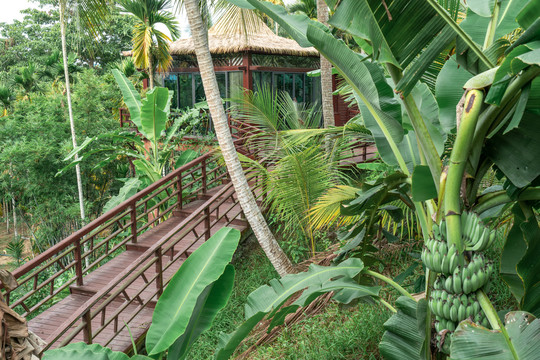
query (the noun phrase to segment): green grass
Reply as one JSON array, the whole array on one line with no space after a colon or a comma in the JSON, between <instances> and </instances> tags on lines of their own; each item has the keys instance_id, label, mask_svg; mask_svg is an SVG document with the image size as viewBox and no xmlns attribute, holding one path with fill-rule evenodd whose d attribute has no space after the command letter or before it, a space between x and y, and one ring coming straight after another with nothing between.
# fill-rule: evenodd
<instances>
[{"instance_id":1,"label":"green grass","mask_svg":"<svg viewBox=\"0 0 540 360\"><path fill-rule=\"evenodd\" d=\"M233 262L236 272L235 283L231 297L227 305L217 316L211 328L201 336L193 346L189 354L189 359L193 360L206 359L212 358L218 342L220 332L228 333L234 331L244 320L244 305L250 293L270 280L278 276L271 264L257 243L252 237L245 242L239 249L235 255Z\"/></svg>"},{"instance_id":2,"label":"green grass","mask_svg":"<svg viewBox=\"0 0 540 360\"><path fill-rule=\"evenodd\" d=\"M312 317L305 319L291 327L285 328L274 342L259 347L250 355L250 359L306 359L328 360L349 359L379 359L378 345L383 333L383 323L390 317L390 312L377 305L364 303L348 308L341 307L334 303L330 303L323 312Z\"/></svg>"}]
</instances>

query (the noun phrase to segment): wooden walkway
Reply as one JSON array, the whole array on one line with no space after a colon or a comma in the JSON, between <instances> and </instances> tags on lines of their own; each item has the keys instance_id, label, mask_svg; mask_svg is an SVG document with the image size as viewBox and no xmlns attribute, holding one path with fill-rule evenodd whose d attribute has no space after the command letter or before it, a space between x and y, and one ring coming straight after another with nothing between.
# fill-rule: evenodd
<instances>
[{"instance_id":1,"label":"wooden walkway","mask_svg":"<svg viewBox=\"0 0 540 360\"><path fill-rule=\"evenodd\" d=\"M69 331L55 339L61 324L69 323L70 318L74 313L81 312L89 301L127 268L134 272L144 268L148 261L138 261L144 253L153 246L162 242L173 229L177 227L215 194L227 185L219 185L199 198L189 203L166 220L142 234L136 243L127 243L125 251L87 275L83 277L83 285L70 285L70 295L29 321L29 328L48 343L53 343L52 349L62 343L68 335ZM116 351L130 351L132 344L127 326L120 330L120 325L127 323L135 340L142 340L151 322L153 310L158 297L155 286L147 286L148 280L155 278L159 275L155 267L151 266L143 271L144 276L138 277L127 285L120 295L106 307L108 312L113 313L120 311L120 315L104 327L103 315L95 317L91 320L91 329L103 328L101 332L92 334L93 342L108 346ZM200 246L205 240L198 238L192 230L175 245L179 248L186 249L185 253L176 260L171 262L162 273L164 283L167 283L180 267L184 259ZM213 222L210 231L210 236L224 226L231 226L245 233L248 228L246 221L239 218L241 214L240 206L228 198L219 207L222 213L231 208L228 212L230 218L236 219L231 222L223 218ZM76 334L69 342L87 341L82 331ZM195 226L196 232L203 234L206 230L203 222ZM131 299L136 299L134 303L129 303L125 309L120 308ZM138 306L145 305L141 311L137 312ZM166 247L172 240L161 244ZM97 302L98 308L103 302L102 300ZM133 264L140 265L129 268ZM105 297L112 296L109 292Z\"/></svg>"},{"instance_id":2,"label":"wooden walkway","mask_svg":"<svg viewBox=\"0 0 540 360\"><path fill-rule=\"evenodd\" d=\"M164 288L188 256L223 226L235 227L245 234L249 229L222 160L210 152L177 169L109 211L14 271L14 275L19 283L16 288L2 290L9 305L29 320L29 328L49 344L44 350L55 348L74 342L98 343L118 351L128 352L132 350L130 331L137 346L141 344L149 327L155 305ZM251 158L254 154L245 145L246 133L250 133L249 125L232 125L238 151ZM350 153L351 161L370 161L374 151L368 143ZM263 196L258 189L258 179L247 175L254 194L259 200Z\"/></svg>"}]
</instances>

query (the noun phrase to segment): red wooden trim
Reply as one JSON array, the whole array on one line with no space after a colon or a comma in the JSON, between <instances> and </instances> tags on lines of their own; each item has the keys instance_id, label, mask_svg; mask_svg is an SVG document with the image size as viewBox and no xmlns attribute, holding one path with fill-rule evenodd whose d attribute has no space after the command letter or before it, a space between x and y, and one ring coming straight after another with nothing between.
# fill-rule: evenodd
<instances>
[{"instance_id":1,"label":"red wooden trim","mask_svg":"<svg viewBox=\"0 0 540 360\"><path fill-rule=\"evenodd\" d=\"M243 62L242 64L245 69L243 72L243 85L244 89L253 90L252 72L251 65L252 64L251 59L251 54L249 53L244 53L243 56Z\"/></svg>"},{"instance_id":2,"label":"red wooden trim","mask_svg":"<svg viewBox=\"0 0 540 360\"><path fill-rule=\"evenodd\" d=\"M316 68L301 68L279 67L271 67L265 66L253 65L249 67L251 71L261 71L282 72L294 72L303 73L311 71L316 70Z\"/></svg>"},{"instance_id":3,"label":"red wooden trim","mask_svg":"<svg viewBox=\"0 0 540 360\"><path fill-rule=\"evenodd\" d=\"M238 66L224 66L214 67L214 71L216 72L235 71L243 71L247 68L246 67L242 65ZM198 67L191 67L189 68L173 68L168 72L173 73L199 73L200 71Z\"/></svg>"}]
</instances>

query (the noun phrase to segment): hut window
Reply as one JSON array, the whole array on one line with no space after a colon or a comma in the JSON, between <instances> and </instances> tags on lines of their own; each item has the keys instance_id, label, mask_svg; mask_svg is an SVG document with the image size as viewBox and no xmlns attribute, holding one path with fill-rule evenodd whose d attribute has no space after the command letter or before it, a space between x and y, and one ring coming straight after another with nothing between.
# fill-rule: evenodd
<instances>
[{"instance_id":1,"label":"hut window","mask_svg":"<svg viewBox=\"0 0 540 360\"><path fill-rule=\"evenodd\" d=\"M177 74L170 74L164 78L164 86L169 89L173 91L173 94L171 106L173 108L178 108L178 78Z\"/></svg>"},{"instance_id":2,"label":"hut window","mask_svg":"<svg viewBox=\"0 0 540 360\"><path fill-rule=\"evenodd\" d=\"M179 85L179 108L193 107L193 85L192 80L193 76L189 73L178 73Z\"/></svg>"},{"instance_id":3,"label":"hut window","mask_svg":"<svg viewBox=\"0 0 540 360\"><path fill-rule=\"evenodd\" d=\"M226 95L227 97L232 98L236 98L240 96L242 94L243 90L242 85L243 87L243 73L240 71L236 71L232 72L228 72L228 91Z\"/></svg>"},{"instance_id":4,"label":"hut window","mask_svg":"<svg viewBox=\"0 0 540 360\"><path fill-rule=\"evenodd\" d=\"M304 102L304 74L302 73L296 73L298 74L294 74L294 94L293 99L294 99L298 102Z\"/></svg>"}]
</instances>

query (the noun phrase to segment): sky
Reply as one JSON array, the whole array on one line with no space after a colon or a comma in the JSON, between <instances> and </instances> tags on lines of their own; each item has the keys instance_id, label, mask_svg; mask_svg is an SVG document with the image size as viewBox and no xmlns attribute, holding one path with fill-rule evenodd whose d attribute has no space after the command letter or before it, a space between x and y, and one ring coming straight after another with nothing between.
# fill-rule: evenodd
<instances>
[{"instance_id":1,"label":"sky","mask_svg":"<svg viewBox=\"0 0 540 360\"><path fill-rule=\"evenodd\" d=\"M0 0L0 22L12 23L15 20L23 20L24 15L20 13L21 10L32 7L38 7L37 3L33 2L29 0ZM182 24L186 24L186 17L180 16L178 21ZM287 4L291 4L295 0L283 0ZM185 29L181 29L184 36L187 36ZM159 30L165 30L164 28Z\"/></svg>"},{"instance_id":2,"label":"sky","mask_svg":"<svg viewBox=\"0 0 540 360\"><path fill-rule=\"evenodd\" d=\"M23 19L24 15L20 13L21 10L32 7L37 7L37 4L26 0L0 0L0 6L1 10L0 13L0 22L12 23L15 19L19 20Z\"/></svg>"}]
</instances>

